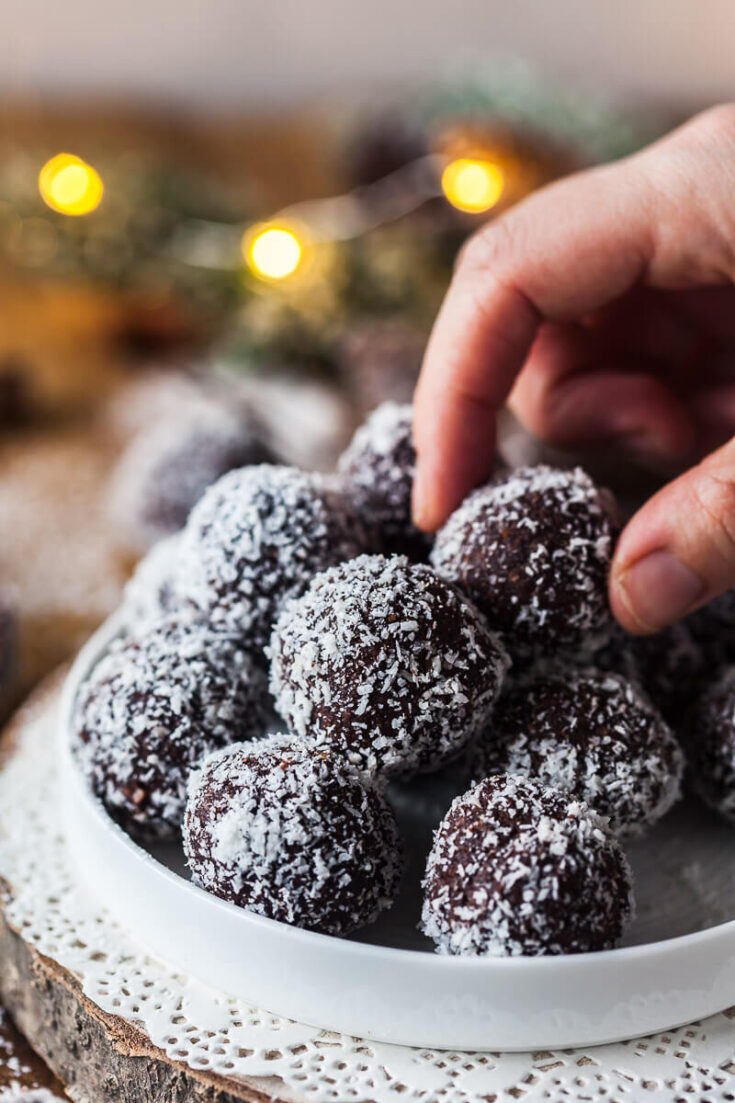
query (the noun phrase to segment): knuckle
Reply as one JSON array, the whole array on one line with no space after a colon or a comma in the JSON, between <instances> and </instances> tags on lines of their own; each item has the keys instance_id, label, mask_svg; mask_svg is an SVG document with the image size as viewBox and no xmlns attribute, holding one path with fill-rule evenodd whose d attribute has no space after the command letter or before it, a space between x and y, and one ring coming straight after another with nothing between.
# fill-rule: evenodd
<instances>
[{"instance_id":1,"label":"knuckle","mask_svg":"<svg viewBox=\"0 0 735 1103\"><path fill-rule=\"evenodd\" d=\"M666 138L642 151L638 163L652 216L656 226L654 252L659 270L665 271L670 286L689 286L708 283L720 284L735 279L735 219L731 199L735 178L735 103L726 103L702 112Z\"/></svg>"},{"instance_id":2,"label":"knuckle","mask_svg":"<svg viewBox=\"0 0 735 1103\"><path fill-rule=\"evenodd\" d=\"M514 247L515 237L507 219L501 219L487 225L473 235L463 248L458 259L458 267L464 274L487 273L496 271L505 260L510 257Z\"/></svg>"},{"instance_id":3,"label":"knuckle","mask_svg":"<svg viewBox=\"0 0 735 1103\"><path fill-rule=\"evenodd\" d=\"M644 160L662 156L668 153L677 158L682 155L695 153L699 156L704 152L710 152L714 158L721 158L724 152L735 149L735 103L724 103L704 110L667 136L661 143L656 143L643 152ZM679 162L675 159L674 166Z\"/></svg>"},{"instance_id":4,"label":"knuckle","mask_svg":"<svg viewBox=\"0 0 735 1103\"><path fill-rule=\"evenodd\" d=\"M699 137L707 142L714 141L735 141L735 103L724 103L707 109L699 114L692 120L690 125L693 132Z\"/></svg>"}]
</instances>

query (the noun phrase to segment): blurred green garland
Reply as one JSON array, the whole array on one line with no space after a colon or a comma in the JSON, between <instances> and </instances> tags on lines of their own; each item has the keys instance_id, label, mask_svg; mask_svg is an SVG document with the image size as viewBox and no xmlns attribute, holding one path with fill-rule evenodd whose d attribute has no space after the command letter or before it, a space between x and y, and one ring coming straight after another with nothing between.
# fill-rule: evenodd
<instances>
[{"instance_id":1,"label":"blurred green garland","mask_svg":"<svg viewBox=\"0 0 735 1103\"><path fill-rule=\"evenodd\" d=\"M523 132L574 150L583 162L591 164L613 160L627 155L647 144L662 133L670 121L660 116L614 104L594 91L562 86L546 80L527 62L520 58L486 58L474 66L471 72L460 71L426 94L420 108L428 126L447 119L484 120L491 117Z\"/></svg>"},{"instance_id":2,"label":"blurred green garland","mask_svg":"<svg viewBox=\"0 0 735 1103\"><path fill-rule=\"evenodd\" d=\"M95 160L95 167L105 182L104 200L97 210L83 217L71 217L48 208L39 194L38 177L43 157L22 149L0 163L0 261L6 270L95 282L160 299L169 296L183 298L196 308L221 312L233 309L241 297L237 279L231 270L205 270L178 261L170 249L183 228L206 218L229 226L249 219L250 209L237 203L207 175L188 168L130 153Z\"/></svg>"},{"instance_id":3,"label":"blurred green garland","mask_svg":"<svg viewBox=\"0 0 735 1103\"><path fill-rule=\"evenodd\" d=\"M450 277L456 250L478 220L455 211L441 198L429 200L409 215L334 244L311 280L281 287L246 274L239 251L231 246L256 213L204 173L130 154L95 164L105 183L104 201L94 213L75 219L47 208L38 192L39 159L23 149L0 166L0 259L7 269L100 282L154 297L180 300L188 309L215 317L222 337L214 353L235 371L261 370L274 365L300 371L335 373L345 333L359 323L397 318L426 333ZM441 148L463 149L462 143L498 143L528 177L518 194L575 167L628 154L662 131L664 123L658 119L619 110L590 95L550 86L522 62L492 59L390 110L355 121L343 154L346 176L355 185L364 185Z\"/></svg>"}]
</instances>

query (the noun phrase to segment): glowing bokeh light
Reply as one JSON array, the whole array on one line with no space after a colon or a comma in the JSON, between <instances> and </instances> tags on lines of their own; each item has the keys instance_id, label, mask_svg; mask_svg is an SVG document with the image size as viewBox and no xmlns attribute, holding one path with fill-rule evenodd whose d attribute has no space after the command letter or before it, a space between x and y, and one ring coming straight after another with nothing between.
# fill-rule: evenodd
<instances>
[{"instance_id":1,"label":"glowing bokeh light","mask_svg":"<svg viewBox=\"0 0 735 1103\"><path fill-rule=\"evenodd\" d=\"M78 216L89 214L98 207L103 197L104 187L101 178L94 168L72 154L62 153L50 159L41 169L38 182L40 193L45 203L54 210L67 215Z\"/></svg>"},{"instance_id":2,"label":"glowing bokeh light","mask_svg":"<svg viewBox=\"0 0 735 1103\"><path fill-rule=\"evenodd\" d=\"M249 231L243 242L243 248L247 262L255 274L262 278L274 280L281 280L293 275L301 263L303 255L303 245L294 231L285 227L269 225Z\"/></svg>"},{"instance_id":3,"label":"glowing bokeh light","mask_svg":"<svg viewBox=\"0 0 735 1103\"><path fill-rule=\"evenodd\" d=\"M450 162L443 170L441 184L444 195L451 204L458 209L470 213L480 213L488 210L495 206L501 197L504 186L504 175L502 169L494 161L460 158Z\"/></svg>"}]
</instances>

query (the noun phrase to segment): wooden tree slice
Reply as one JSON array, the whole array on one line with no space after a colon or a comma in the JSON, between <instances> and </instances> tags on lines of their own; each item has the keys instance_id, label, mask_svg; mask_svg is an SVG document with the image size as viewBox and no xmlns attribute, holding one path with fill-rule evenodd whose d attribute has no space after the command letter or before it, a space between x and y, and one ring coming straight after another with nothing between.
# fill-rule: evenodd
<instances>
[{"instance_id":1,"label":"wooden tree slice","mask_svg":"<svg viewBox=\"0 0 735 1103\"><path fill-rule=\"evenodd\" d=\"M0 999L35 1051L59 1079L50 1078L45 1086L62 1098L60 1084L75 1103L219 1103L292 1103L296 1098L278 1078L235 1079L193 1070L184 1064L170 1060L137 1026L103 1011L83 994L77 979L53 959L38 952L6 919L6 908L14 887L0 880ZM36 694L5 732L2 743L4 762L23 738L24 730L39 707L48 708L60 691L60 675Z\"/></svg>"}]
</instances>

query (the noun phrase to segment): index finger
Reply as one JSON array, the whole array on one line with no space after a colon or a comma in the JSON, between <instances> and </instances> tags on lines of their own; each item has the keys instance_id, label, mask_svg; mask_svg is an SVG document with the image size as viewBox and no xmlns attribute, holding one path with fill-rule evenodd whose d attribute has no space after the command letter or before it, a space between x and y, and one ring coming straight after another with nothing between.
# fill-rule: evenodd
<instances>
[{"instance_id":1,"label":"index finger","mask_svg":"<svg viewBox=\"0 0 735 1103\"><path fill-rule=\"evenodd\" d=\"M438 527L465 494L491 473L495 446L495 419L524 363L539 327L546 320L560 321L575 318L618 297L642 277L653 253L650 213L646 212L648 193L637 159L576 175L536 193L472 239L462 255L430 339L415 396L414 434L418 457L414 499L415 520L428 531Z\"/></svg>"}]
</instances>

